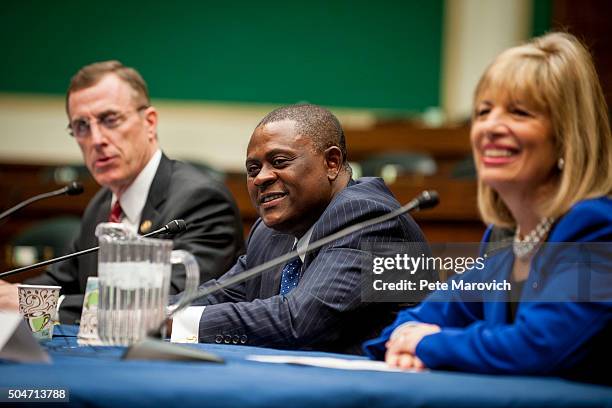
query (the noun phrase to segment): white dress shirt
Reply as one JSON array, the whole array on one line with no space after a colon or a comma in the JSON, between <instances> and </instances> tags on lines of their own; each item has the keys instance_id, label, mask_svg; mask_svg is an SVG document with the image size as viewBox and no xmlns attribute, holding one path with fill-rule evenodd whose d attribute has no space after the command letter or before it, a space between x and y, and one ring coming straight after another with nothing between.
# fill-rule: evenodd
<instances>
[{"instance_id":1,"label":"white dress shirt","mask_svg":"<svg viewBox=\"0 0 612 408\"><path fill-rule=\"evenodd\" d=\"M150 188L160 163L162 155L161 150L158 149L151 158L147 164L132 183L122 194L120 198L120 202L123 213L121 217L121 223L130 226L136 232L138 231L144 206L145 206ZM113 194L111 202L111 208L117 200L117 196Z\"/></svg>"},{"instance_id":2,"label":"white dress shirt","mask_svg":"<svg viewBox=\"0 0 612 408\"><path fill-rule=\"evenodd\" d=\"M182 343L198 343L199 324L204 312L206 306L194 306L192 307L188 307L178 312L174 315L172 325L171 342ZM294 248L297 248L299 258L303 263L305 258L306 250L310 241L314 225L299 239L295 238Z\"/></svg>"}]
</instances>

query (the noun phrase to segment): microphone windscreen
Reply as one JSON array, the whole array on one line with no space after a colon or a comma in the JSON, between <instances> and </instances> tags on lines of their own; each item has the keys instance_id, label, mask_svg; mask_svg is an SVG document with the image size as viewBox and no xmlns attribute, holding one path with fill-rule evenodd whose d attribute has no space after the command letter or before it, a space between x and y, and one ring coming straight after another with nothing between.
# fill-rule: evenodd
<instances>
[{"instance_id":1,"label":"microphone windscreen","mask_svg":"<svg viewBox=\"0 0 612 408\"><path fill-rule=\"evenodd\" d=\"M166 233L171 234L176 234L178 233L186 230L186 224L184 220L182 219L178 219L170 222L165 226L167 229Z\"/></svg>"},{"instance_id":2,"label":"microphone windscreen","mask_svg":"<svg viewBox=\"0 0 612 408\"><path fill-rule=\"evenodd\" d=\"M66 187L66 194L69 195L78 195L84 192L84 188L81 183L74 181L67 186Z\"/></svg>"},{"instance_id":3,"label":"microphone windscreen","mask_svg":"<svg viewBox=\"0 0 612 408\"><path fill-rule=\"evenodd\" d=\"M418 199L419 203L419 210L429 209L435 207L439 202L439 196L437 191L431 190L427 190L422 192Z\"/></svg>"}]
</instances>

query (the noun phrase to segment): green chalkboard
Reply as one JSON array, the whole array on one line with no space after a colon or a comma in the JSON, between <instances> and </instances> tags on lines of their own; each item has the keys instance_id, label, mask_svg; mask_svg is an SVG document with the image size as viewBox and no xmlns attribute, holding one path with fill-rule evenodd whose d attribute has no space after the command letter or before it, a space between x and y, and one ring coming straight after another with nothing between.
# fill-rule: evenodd
<instances>
[{"instance_id":1,"label":"green chalkboard","mask_svg":"<svg viewBox=\"0 0 612 408\"><path fill-rule=\"evenodd\" d=\"M542 35L549 31L551 27L552 13L552 0L533 0L532 7L533 12L532 15L532 35L533 37Z\"/></svg>"},{"instance_id":2,"label":"green chalkboard","mask_svg":"<svg viewBox=\"0 0 612 408\"><path fill-rule=\"evenodd\" d=\"M443 1L338 1L311 0L307 2L267 1L159 1L137 2L110 0L101 2L65 1L21 1L3 3L0 12L0 45L3 59L0 70L0 92L17 92L63 94L71 75L81 66L94 61L117 59L138 69L148 81L152 97L191 100L290 103L305 101L331 106L377 108L401 111L421 111L425 108L439 105L439 89L442 46Z\"/></svg>"}]
</instances>

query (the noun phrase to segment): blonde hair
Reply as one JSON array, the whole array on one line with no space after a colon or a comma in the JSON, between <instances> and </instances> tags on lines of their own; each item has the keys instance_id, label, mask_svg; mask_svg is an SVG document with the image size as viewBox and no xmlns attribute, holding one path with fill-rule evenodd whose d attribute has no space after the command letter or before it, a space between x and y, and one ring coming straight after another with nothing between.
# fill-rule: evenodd
<instances>
[{"instance_id":1,"label":"blonde hair","mask_svg":"<svg viewBox=\"0 0 612 408\"><path fill-rule=\"evenodd\" d=\"M540 216L559 218L579 201L589 198L608 195L612 192L612 137L605 98L589 52L573 35L566 33L551 33L532 40L526 44L508 49L500 54L484 72L474 92L474 107L486 92L505 93L513 99L528 101L533 107L549 114L558 155L564 162L563 170L559 172L557 188L538 210ZM511 213L496 191L478 180L478 203L483 221L502 227L514 227L516 223Z\"/></svg>"}]
</instances>

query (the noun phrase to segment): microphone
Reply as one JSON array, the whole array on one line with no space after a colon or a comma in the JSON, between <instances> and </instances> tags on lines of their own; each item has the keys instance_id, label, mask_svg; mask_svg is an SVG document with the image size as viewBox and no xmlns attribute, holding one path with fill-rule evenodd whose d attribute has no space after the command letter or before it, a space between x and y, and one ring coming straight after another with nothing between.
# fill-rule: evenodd
<instances>
[{"instance_id":1,"label":"microphone","mask_svg":"<svg viewBox=\"0 0 612 408\"><path fill-rule=\"evenodd\" d=\"M437 192L433 190L425 190L418 196L415 199L417 202L413 211L419 211L432 208L439 204L439 196ZM407 210L410 211L412 210Z\"/></svg>"},{"instance_id":2,"label":"microphone","mask_svg":"<svg viewBox=\"0 0 612 408\"><path fill-rule=\"evenodd\" d=\"M145 235L142 237L147 237L154 233L160 233L165 232L165 233L173 235L186 230L186 224L184 220L182 219L178 219L170 222L163 227L159 230Z\"/></svg>"},{"instance_id":3,"label":"microphone","mask_svg":"<svg viewBox=\"0 0 612 408\"><path fill-rule=\"evenodd\" d=\"M90 253L95 252L99 250L99 246L98 246L69 254L30 265L0 273L0 278L7 277L22 272L34 269L59 262L76 257ZM163 233L174 235L186 230L186 224L184 220L180 219L171 221L162 227L156 230L141 236L144 238Z\"/></svg>"},{"instance_id":4,"label":"microphone","mask_svg":"<svg viewBox=\"0 0 612 408\"><path fill-rule=\"evenodd\" d=\"M73 181L63 189L67 190L64 192L68 195L78 195L84 192L84 188L80 182Z\"/></svg>"},{"instance_id":5,"label":"microphone","mask_svg":"<svg viewBox=\"0 0 612 408\"><path fill-rule=\"evenodd\" d=\"M439 202L439 196L437 192L432 190L422 192L416 197L403 206L386 214L367 220L345 228L331 235L322 238L308 245L304 250L304 254L308 253L338 239L376 224L384 222L406 213L432 208L436 206ZM196 300L224 288L243 281L260 274L269 268L283 264L299 255L297 249L292 251L243 272L228 279L224 282L214 287L205 287L199 290L191 296L186 296L177 303L163 320L157 328L157 330L153 330L148 333L150 337L159 337L159 336L167 321L179 311L184 309Z\"/></svg>"},{"instance_id":6,"label":"microphone","mask_svg":"<svg viewBox=\"0 0 612 408\"><path fill-rule=\"evenodd\" d=\"M50 192L37 195L26 200L5 211L0 214L0 220L7 217L15 212L28 205L37 201L44 199L61 195L65 194L68 195L77 195L82 193L84 189L81 183L74 181L68 185L62 188Z\"/></svg>"}]
</instances>

